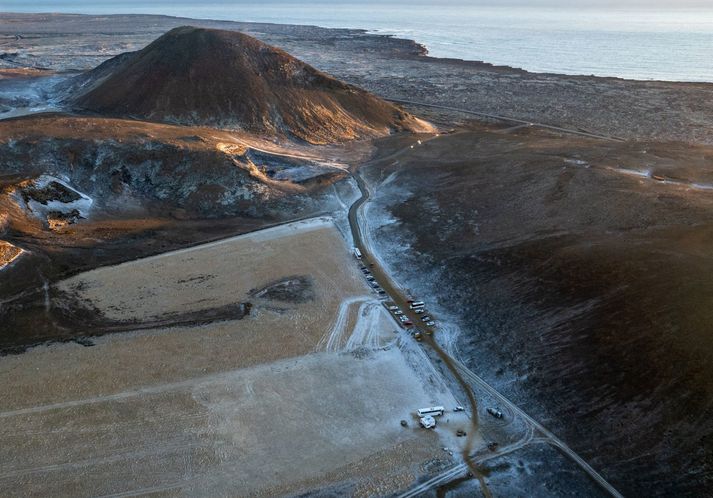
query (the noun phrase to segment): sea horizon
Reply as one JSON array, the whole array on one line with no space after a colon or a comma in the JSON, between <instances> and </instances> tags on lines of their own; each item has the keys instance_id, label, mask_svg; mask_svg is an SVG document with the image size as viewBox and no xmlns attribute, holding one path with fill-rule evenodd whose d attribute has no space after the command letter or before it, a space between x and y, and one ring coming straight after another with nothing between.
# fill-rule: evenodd
<instances>
[{"instance_id":1,"label":"sea horizon","mask_svg":"<svg viewBox=\"0 0 713 498\"><path fill-rule=\"evenodd\" d=\"M477 61L527 70L531 72L612 77L629 79L692 82L713 82L713 66L709 63L713 50L713 9L689 8L661 9L627 8L623 9L548 7L490 7L464 5L456 0L438 5L416 4L406 12L398 1L369 4L346 2L326 7L323 2L315 1L297 4L293 2L268 2L261 5L221 1L205 3L198 6L184 0L169 2L158 1L148 6L129 0L109 4L95 3L90 6L78 1L34 2L30 8L26 3L10 0L1 9L7 12L45 12L99 14L159 14L190 18L319 26L329 28L348 28L413 40L426 48L431 56Z\"/></svg>"}]
</instances>

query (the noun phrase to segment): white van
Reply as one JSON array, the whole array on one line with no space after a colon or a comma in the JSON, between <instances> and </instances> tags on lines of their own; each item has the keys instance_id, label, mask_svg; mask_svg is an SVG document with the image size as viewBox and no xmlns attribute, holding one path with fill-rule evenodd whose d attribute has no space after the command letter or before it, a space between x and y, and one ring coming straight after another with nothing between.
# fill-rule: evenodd
<instances>
[{"instance_id":1,"label":"white van","mask_svg":"<svg viewBox=\"0 0 713 498\"><path fill-rule=\"evenodd\" d=\"M362 254L359 248L355 247L353 249L353 253L355 257L357 260L361 260L362 258Z\"/></svg>"},{"instance_id":2,"label":"white van","mask_svg":"<svg viewBox=\"0 0 713 498\"><path fill-rule=\"evenodd\" d=\"M433 406L435 407L422 408L417 410L418 417L435 416L443 416L445 409L443 406Z\"/></svg>"},{"instance_id":3,"label":"white van","mask_svg":"<svg viewBox=\"0 0 713 498\"><path fill-rule=\"evenodd\" d=\"M432 429L436 427L436 420L431 416L426 416L419 419L420 426L426 429Z\"/></svg>"}]
</instances>

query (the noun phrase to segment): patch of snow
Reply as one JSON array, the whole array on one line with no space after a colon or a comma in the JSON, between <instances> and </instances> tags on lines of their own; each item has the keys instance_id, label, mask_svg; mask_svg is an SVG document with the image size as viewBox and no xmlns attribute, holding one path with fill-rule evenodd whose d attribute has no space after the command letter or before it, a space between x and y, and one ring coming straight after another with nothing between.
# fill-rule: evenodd
<instances>
[{"instance_id":1,"label":"patch of snow","mask_svg":"<svg viewBox=\"0 0 713 498\"><path fill-rule=\"evenodd\" d=\"M691 188L702 190L713 190L713 184L708 184L695 183L691 184Z\"/></svg>"},{"instance_id":2,"label":"patch of snow","mask_svg":"<svg viewBox=\"0 0 713 498\"><path fill-rule=\"evenodd\" d=\"M640 177L647 178L651 178L651 170L635 170L621 167L613 169L616 171L625 174Z\"/></svg>"},{"instance_id":3,"label":"patch of snow","mask_svg":"<svg viewBox=\"0 0 713 498\"><path fill-rule=\"evenodd\" d=\"M41 77L0 79L0 93L5 100L9 101L12 106L10 110L0 114L0 120L44 112L57 111L62 109L59 99L55 95L54 87L59 83L69 77L65 75L52 75Z\"/></svg>"},{"instance_id":4,"label":"patch of snow","mask_svg":"<svg viewBox=\"0 0 713 498\"><path fill-rule=\"evenodd\" d=\"M90 209L94 202L92 198L73 188L69 183L68 178L59 178L54 176L43 174L33 182L33 187L39 189L47 187L50 183L55 182L60 184L69 190L77 194L80 198L71 202L63 202L55 200L46 202L48 204L43 204L32 199L27 202L27 206L33 213L42 215L46 218L48 213L52 211L58 211L64 213L68 213L76 209L83 218L88 218Z\"/></svg>"},{"instance_id":5,"label":"patch of snow","mask_svg":"<svg viewBox=\"0 0 713 498\"><path fill-rule=\"evenodd\" d=\"M584 166L582 167L589 168L590 164L586 161L578 159L565 158L564 161L565 163L580 166Z\"/></svg>"},{"instance_id":6,"label":"patch of snow","mask_svg":"<svg viewBox=\"0 0 713 498\"><path fill-rule=\"evenodd\" d=\"M277 171L272 177L274 180L299 182L314 178L335 170L335 168L320 166L322 165L315 165L308 164L292 167L288 167Z\"/></svg>"},{"instance_id":7,"label":"patch of snow","mask_svg":"<svg viewBox=\"0 0 713 498\"><path fill-rule=\"evenodd\" d=\"M335 205L332 214L335 220L335 223L345 239L349 247L353 247L354 243L350 225L348 219L348 212L351 205L359 199L361 195L355 180L351 177L342 181L332 184L333 193L328 194L333 200Z\"/></svg>"}]
</instances>

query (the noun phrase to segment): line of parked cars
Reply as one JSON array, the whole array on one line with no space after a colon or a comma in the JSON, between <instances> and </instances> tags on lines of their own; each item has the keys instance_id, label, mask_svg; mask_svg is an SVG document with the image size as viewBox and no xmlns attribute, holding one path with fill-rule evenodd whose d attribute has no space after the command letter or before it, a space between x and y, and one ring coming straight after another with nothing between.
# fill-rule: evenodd
<instances>
[{"instance_id":1,"label":"line of parked cars","mask_svg":"<svg viewBox=\"0 0 713 498\"><path fill-rule=\"evenodd\" d=\"M381 287L372 274L369 268L364 264L362 252L354 246L353 251L354 256L358 260L360 269L370 287L382 298L387 298L387 293ZM430 327L435 327L435 322L427 313L425 307L425 303L421 301L408 300L410 309L417 314L425 326ZM404 327L413 327L413 323L396 305L390 305L389 309ZM421 340L421 334L417 330L413 335L417 340ZM433 332L427 329L429 335ZM373 266L372 262L369 266Z\"/></svg>"},{"instance_id":2,"label":"line of parked cars","mask_svg":"<svg viewBox=\"0 0 713 498\"><path fill-rule=\"evenodd\" d=\"M369 269L365 265L361 264L360 269L364 275L367 282L370 287L381 297L386 297L387 293L382 289Z\"/></svg>"}]
</instances>

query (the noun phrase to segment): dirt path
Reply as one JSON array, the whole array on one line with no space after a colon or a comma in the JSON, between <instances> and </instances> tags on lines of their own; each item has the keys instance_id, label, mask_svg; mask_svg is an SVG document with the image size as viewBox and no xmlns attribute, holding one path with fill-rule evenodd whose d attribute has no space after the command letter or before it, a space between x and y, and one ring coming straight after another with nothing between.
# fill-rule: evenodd
<instances>
[{"instance_id":1,"label":"dirt path","mask_svg":"<svg viewBox=\"0 0 713 498\"><path fill-rule=\"evenodd\" d=\"M625 142L623 138L604 135L582 130L560 127L543 123L528 121L516 118L493 114L453 107L408 100L385 98L388 101L400 104L410 105L440 109L452 111L505 122L515 123L519 125L531 127L538 127L544 129L549 130L603 140ZM521 127L518 126L512 129Z\"/></svg>"}]
</instances>

